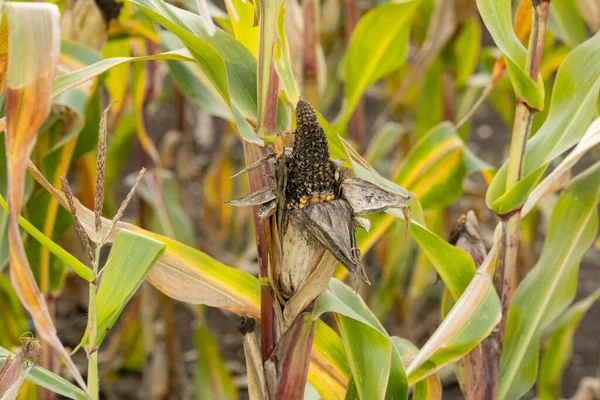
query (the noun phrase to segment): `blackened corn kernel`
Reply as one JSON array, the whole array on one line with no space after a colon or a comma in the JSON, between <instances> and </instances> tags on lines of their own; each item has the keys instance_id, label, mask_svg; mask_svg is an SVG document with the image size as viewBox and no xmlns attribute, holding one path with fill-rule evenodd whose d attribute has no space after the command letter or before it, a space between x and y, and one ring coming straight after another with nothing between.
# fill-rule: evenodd
<instances>
[{"instance_id":1,"label":"blackened corn kernel","mask_svg":"<svg viewBox=\"0 0 600 400\"><path fill-rule=\"evenodd\" d=\"M334 171L329 160L330 156L326 136L318 122L316 113L310 104L303 101L299 101L296 108L297 127L295 132L295 136L291 161L289 165L288 178L286 188L286 203L296 205L300 200L300 205L306 204L307 199L302 202L303 198L308 199L312 198L314 193L324 193L324 198L328 200L333 197L335 180Z\"/></svg>"}]
</instances>

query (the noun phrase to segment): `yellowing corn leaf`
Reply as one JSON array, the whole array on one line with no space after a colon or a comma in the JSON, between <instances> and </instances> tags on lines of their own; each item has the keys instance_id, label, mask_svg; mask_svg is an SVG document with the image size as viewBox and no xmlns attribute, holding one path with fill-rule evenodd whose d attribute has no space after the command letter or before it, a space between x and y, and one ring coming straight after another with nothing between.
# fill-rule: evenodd
<instances>
[{"instance_id":1,"label":"yellowing corn leaf","mask_svg":"<svg viewBox=\"0 0 600 400\"><path fill-rule=\"evenodd\" d=\"M257 23L255 23L255 17L258 13L255 9L253 2L241 0L231 0L225 2L228 11L229 19L233 32L233 36L239 41L255 56L258 54L259 38L259 28Z\"/></svg>"},{"instance_id":2,"label":"yellowing corn leaf","mask_svg":"<svg viewBox=\"0 0 600 400\"><path fill-rule=\"evenodd\" d=\"M120 222L117 226L116 231L128 230L159 241L167 245L166 250L146 279L158 289L174 299L194 304L203 304L229 310L239 315L251 316L260 319L260 285L258 280L250 274L224 265L202 252L178 242L129 224ZM346 389L350 373L340 338L334 331L319 320L316 326L316 333L309 375L309 380L318 391L332 399L343 399ZM29 169L34 178L66 208L66 200L61 192L52 187L36 167L30 162ZM81 205L78 200L74 198L79 217L85 230L90 234L95 231L93 212ZM104 218L100 237L109 229L110 221ZM109 240L114 241L114 231Z\"/></svg>"},{"instance_id":3,"label":"yellowing corn leaf","mask_svg":"<svg viewBox=\"0 0 600 400\"><path fill-rule=\"evenodd\" d=\"M142 147L156 165L160 165L160 157L156 148L145 127L143 115L146 90L146 71L141 64L135 64L132 79L133 100L136 118L137 136Z\"/></svg>"},{"instance_id":4,"label":"yellowing corn leaf","mask_svg":"<svg viewBox=\"0 0 600 400\"><path fill-rule=\"evenodd\" d=\"M280 9L277 24L277 31L279 39L273 46L273 50L274 66L288 101L295 106L299 98L299 85L294 74L288 40L285 29L285 20L286 8L283 4Z\"/></svg>"},{"instance_id":5,"label":"yellowing corn leaf","mask_svg":"<svg viewBox=\"0 0 600 400\"><path fill-rule=\"evenodd\" d=\"M407 368L408 379L410 383L415 383L437 372L440 368L453 362L465 355L491 333L493 327L499 323L501 316L500 302L493 287L490 266L495 256L495 249L491 249L490 253L442 323L415 356Z\"/></svg>"},{"instance_id":6,"label":"yellowing corn leaf","mask_svg":"<svg viewBox=\"0 0 600 400\"><path fill-rule=\"evenodd\" d=\"M71 373L81 387L86 387L82 377L58 338L56 330L44 299L39 290L26 256L18 226L19 216L22 207L26 166L30 154L35 144L37 131L48 115L50 108L52 79L60 50L59 13L55 5L44 3L7 3L6 8L9 31L9 51L7 75L6 118L6 144L8 171L9 237L9 244L11 279L16 292L24 306L31 314L38 333L61 357Z\"/></svg>"},{"instance_id":7,"label":"yellowing corn leaf","mask_svg":"<svg viewBox=\"0 0 600 400\"><path fill-rule=\"evenodd\" d=\"M7 20L3 19L0 25L0 94L4 93L6 89L7 70L8 52L8 31Z\"/></svg>"},{"instance_id":8,"label":"yellowing corn leaf","mask_svg":"<svg viewBox=\"0 0 600 400\"><path fill-rule=\"evenodd\" d=\"M98 290L96 302L97 318L97 325L96 346L100 345L106 334L112 327L133 295L141 285L159 257L163 254L166 246L161 242L127 230L120 230L117 235L108 259L102 271L102 276Z\"/></svg>"}]
</instances>

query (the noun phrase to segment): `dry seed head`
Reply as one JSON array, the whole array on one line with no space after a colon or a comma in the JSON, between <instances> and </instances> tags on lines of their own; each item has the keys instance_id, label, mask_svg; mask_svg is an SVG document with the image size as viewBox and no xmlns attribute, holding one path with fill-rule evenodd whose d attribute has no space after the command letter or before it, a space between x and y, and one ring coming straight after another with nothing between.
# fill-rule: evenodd
<instances>
[{"instance_id":1,"label":"dry seed head","mask_svg":"<svg viewBox=\"0 0 600 400\"><path fill-rule=\"evenodd\" d=\"M324 192L325 198L332 197L335 192L334 187L335 178L334 171L329 159L330 155L326 136L318 121L316 113L310 104L301 100L297 103L296 112L297 127L295 133L292 157L289 167L286 191L286 202L296 208L310 202L312 198L319 199Z\"/></svg>"},{"instance_id":2,"label":"dry seed head","mask_svg":"<svg viewBox=\"0 0 600 400\"><path fill-rule=\"evenodd\" d=\"M94 258L87 234L77 216L77 212L74 200L74 197L72 192L64 175L61 179L61 184L62 190L65 195L69 208L69 210L73 218L76 230L85 249L87 254L90 261L93 262Z\"/></svg>"},{"instance_id":3,"label":"dry seed head","mask_svg":"<svg viewBox=\"0 0 600 400\"><path fill-rule=\"evenodd\" d=\"M26 357L29 357L35 365L40 365L42 358L42 348L38 340L30 333L21 336L21 341L23 345L23 351Z\"/></svg>"},{"instance_id":4,"label":"dry seed head","mask_svg":"<svg viewBox=\"0 0 600 400\"><path fill-rule=\"evenodd\" d=\"M318 124L318 120L317 115L314 109L311 104L303 100L299 100L296 106L296 112L297 126L305 126L313 124Z\"/></svg>"},{"instance_id":5,"label":"dry seed head","mask_svg":"<svg viewBox=\"0 0 600 400\"><path fill-rule=\"evenodd\" d=\"M96 189L94 203L95 225L96 232L99 232L102 226L102 218L101 220L103 206L104 196L105 173L107 153L106 152L107 135L108 133L107 122L110 109L116 102L116 101L108 105L108 106L104 111L101 118L99 129L97 164L96 179Z\"/></svg>"}]
</instances>

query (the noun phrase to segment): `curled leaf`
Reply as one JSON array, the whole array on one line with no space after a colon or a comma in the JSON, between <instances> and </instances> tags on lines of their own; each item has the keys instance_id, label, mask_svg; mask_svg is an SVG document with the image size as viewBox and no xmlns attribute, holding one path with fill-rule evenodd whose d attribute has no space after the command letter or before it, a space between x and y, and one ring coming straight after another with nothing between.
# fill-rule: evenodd
<instances>
[{"instance_id":1,"label":"curled leaf","mask_svg":"<svg viewBox=\"0 0 600 400\"><path fill-rule=\"evenodd\" d=\"M353 210L353 214L359 216L387 210L389 208L403 208L410 198L401 196L386 190L370 182L360 179L346 179L341 185L341 189L343 194L343 198L349 203Z\"/></svg>"},{"instance_id":2,"label":"curled leaf","mask_svg":"<svg viewBox=\"0 0 600 400\"><path fill-rule=\"evenodd\" d=\"M242 199L228 201L224 204L235 206L252 206L261 205L277 198L273 187L266 186L255 192L241 198Z\"/></svg>"}]
</instances>

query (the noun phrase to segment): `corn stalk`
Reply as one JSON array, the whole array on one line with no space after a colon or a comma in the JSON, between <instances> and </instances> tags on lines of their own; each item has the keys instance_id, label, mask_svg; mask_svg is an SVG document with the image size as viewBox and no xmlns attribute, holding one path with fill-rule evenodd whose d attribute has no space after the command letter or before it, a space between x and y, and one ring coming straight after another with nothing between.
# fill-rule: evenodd
<instances>
[{"instance_id":1,"label":"corn stalk","mask_svg":"<svg viewBox=\"0 0 600 400\"><path fill-rule=\"evenodd\" d=\"M494 284L502 304L502 319L497 330L491 337L498 354L493 362L498 363L499 355L503 344L507 315L516 281L516 268L518 248L520 237L520 228L521 212L520 208L507 214L498 215L501 220L501 234ZM506 191L515 186L521 179L527 140L530 132L533 115L537 110L533 109L522 99L517 99L514 122L510 147L507 171ZM531 78L536 82L539 74L550 3L550 0L532 0L533 8L533 22L528 49L527 62L527 70ZM497 382L499 369L495 368L493 382ZM487 395L494 396L495 392Z\"/></svg>"},{"instance_id":2,"label":"corn stalk","mask_svg":"<svg viewBox=\"0 0 600 400\"><path fill-rule=\"evenodd\" d=\"M277 15L281 2L277 0L261 0L260 5L258 71L258 122L257 131L260 137L276 134L277 109L279 81L274 69L272 49L276 39L276 23ZM258 206L254 206L253 216L259 266L259 276L261 284L261 344L262 364L269 360L274 351L277 340L276 319L274 304L274 295L269 283L269 243L266 239L271 228L269 219L263 221L258 215ZM250 190L254 192L268 185L267 166L263 166L249 173ZM265 149L253 144L244 141L244 152L247 165L251 165L265 155ZM262 388L264 393L268 393L266 388Z\"/></svg>"}]
</instances>

